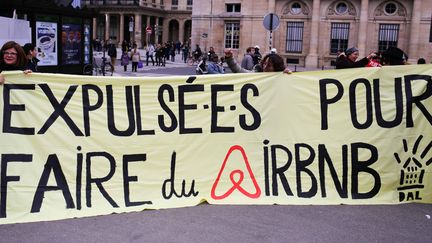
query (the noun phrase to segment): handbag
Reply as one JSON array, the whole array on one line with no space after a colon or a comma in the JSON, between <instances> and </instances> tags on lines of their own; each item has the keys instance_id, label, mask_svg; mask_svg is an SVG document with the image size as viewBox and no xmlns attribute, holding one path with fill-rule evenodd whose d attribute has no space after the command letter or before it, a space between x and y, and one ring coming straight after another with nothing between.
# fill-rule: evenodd
<instances>
[{"instance_id":1,"label":"handbag","mask_svg":"<svg viewBox=\"0 0 432 243\"><path fill-rule=\"evenodd\" d=\"M139 68L143 68L143 63L144 62L140 61L139 60L137 68L138 67Z\"/></svg>"}]
</instances>

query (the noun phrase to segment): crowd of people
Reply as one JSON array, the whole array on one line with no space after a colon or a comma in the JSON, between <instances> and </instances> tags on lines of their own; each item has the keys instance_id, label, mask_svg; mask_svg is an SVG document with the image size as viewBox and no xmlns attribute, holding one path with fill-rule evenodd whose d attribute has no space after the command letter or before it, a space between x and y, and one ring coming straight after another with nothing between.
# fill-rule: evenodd
<instances>
[{"instance_id":1,"label":"crowd of people","mask_svg":"<svg viewBox=\"0 0 432 243\"><path fill-rule=\"evenodd\" d=\"M222 74L226 72L223 65L224 61L233 73L270 72L280 72L291 73L284 63L283 59L274 48L270 52L263 56L260 52L260 47L257 45L253 47L247 47L240 64L238 64L231 49L225 49L223 57L219 58L212 46L205 55L197 43L193 51L188 42L183 43L177 42L176 43L170 42L154 45L150 43L145 44L141 54L136 43L131 44L126 40L121 43L122 54L120 58L120 65L124 67L123 71L127 71L128 64L132 63L132 72L137 72L138 69L144 65L144 60L147 67L150 63L154 66L166 66L166 60L175 61L175 56L181 54L184 62L191 58L197 61L197 72L204 74ZM404 51L396 47L390 47L385 51L381 53L373 52L363 58L359 59L359 51L356 47L352 47L338 53L337 58L335 63L336 69L356 68L363 67L380 67L386 65L403 65L407 64L408 56ZM22 46L13 41L9 41L1 47L0 71L19 70L29 73L38 71L38 67L37 50L34 44L28 43ZM111 59L111 63L115 66L117 58L117 49L114 41L108 40L105 45L95 40L93 50L98 51L100 47L106 50ZM416 64L425 64L426 60L423 58L419 58ZM0 73L0 84L4 82L4 78ZM145 59L141 58L145 55Z\"/></svg>"},{"instance_id":2,"label":"crowd of people","mask_svg":"<svg viewBox=\"0 0 432 243\"><path fill-rule=\"evenodd\" d=\"M129 64L132 63L132 72L137 72L137 68L144 66L145 61L145 66L149 66L149 62L154 66L165 66L167 60L175 63L176 56L181 55L181 59L186 63L191 49L188 42L182 43L178 41L176 42L171 42L159 43L155 45L151 42L143 44L142 50L140 51L136 42L131 43L126 40L124 40L121 45L121 50L120 65L124 67L125 73ZM105 47L111 59L111 62L114 66L117 58L117 53L115 45L110 43L113 43L113 41L109 40L104 43L108 43ZM93 47L96 52L100 46L99 42L94 41L94 45ZM104 51L103 47L100 51ZM144 58L140 59L142 55Z\"/></svg>"}]
</instances>

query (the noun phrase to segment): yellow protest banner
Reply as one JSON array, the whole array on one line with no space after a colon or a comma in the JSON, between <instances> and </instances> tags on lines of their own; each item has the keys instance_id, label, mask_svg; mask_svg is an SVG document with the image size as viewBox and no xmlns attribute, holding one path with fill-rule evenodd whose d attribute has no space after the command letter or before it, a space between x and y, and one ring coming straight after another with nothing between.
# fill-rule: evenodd
<instances>
[{"instance_id":1,"label":"yellow protest banner","mask_svg":"<svg viewBox=\"0 0 432 243\"><path fill-rule=\"evenodd\" d=\"M273 73L159 77L155 78L97 77L34 73L27 75L17 72L4 73L7 82L1 86L0 115L1 136L0 145L0 224L61 219L154 209L192 206L204 201L214 204L394 204L410 202L432 203L432 65L413 65L391 67L307 72L291 74Z\"/></svg>"}]
</instances>

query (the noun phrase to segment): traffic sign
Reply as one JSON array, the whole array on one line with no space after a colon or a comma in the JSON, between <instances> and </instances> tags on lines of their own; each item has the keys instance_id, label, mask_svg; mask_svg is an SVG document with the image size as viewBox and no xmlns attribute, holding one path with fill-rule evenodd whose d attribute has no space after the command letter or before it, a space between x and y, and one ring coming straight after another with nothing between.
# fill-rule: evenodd
<instances>
[{"instance_id":1,"label":"traffic sign","mask_svg":"<svg viewBox=\"0 0 432 243\"><path fill-rule=\"evenodd\" d=\"M276 14L272 13L269 13L264 17L263 22L264 27L268 30L271 31L275 30L279 25L280 21L279 22L279 18Z\"/></svg>"},{"instance_id":2,"label":"traffic sign","mask_svg":"<svg viewBox=\"0 0 432 243\"><path fill-rule=\"evenodd\" d=\"M146 29L147 34L151 34L152 32L152 28L149 26L147 26Z\"/></svg>"}]
</instances>

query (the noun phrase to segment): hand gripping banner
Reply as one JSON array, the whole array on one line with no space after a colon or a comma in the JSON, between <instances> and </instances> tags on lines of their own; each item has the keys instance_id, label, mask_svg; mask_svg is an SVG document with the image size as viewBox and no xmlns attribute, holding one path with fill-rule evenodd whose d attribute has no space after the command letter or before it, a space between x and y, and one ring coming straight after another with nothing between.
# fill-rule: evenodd
<instances>
[{"instance_id":1,"label":"hand gripping banner","mask_svg":"<svg viewBox=\"0 0 432 243\"><path fill-rule=\"evenodd\" d=\"M274 73L156 77L96 77L33 73L26 76L20 72L4 72L6 83L0 87L2 97L0 101L0 224L52 220L154 209L193 206L205 201L212 204L395 204L412 202L432 203L432 65L412 65L391 67L305 72L290 74Z\"/></svg>"}]
</instances>

